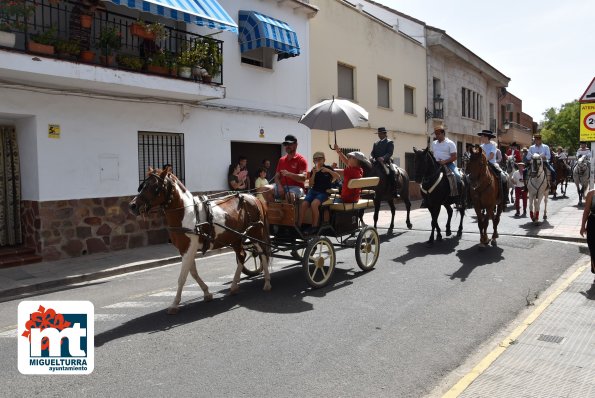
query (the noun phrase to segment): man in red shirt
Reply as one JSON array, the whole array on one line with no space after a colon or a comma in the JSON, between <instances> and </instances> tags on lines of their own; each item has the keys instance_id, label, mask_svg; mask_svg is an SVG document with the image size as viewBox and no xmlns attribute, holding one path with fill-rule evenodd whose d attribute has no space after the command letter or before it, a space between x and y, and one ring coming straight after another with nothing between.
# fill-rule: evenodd
<instances>
[{"instance_id":1,"label":"man in red shirt","mask_svg":"<svg viewBox=\"0 0 595 398\"><path fill-rule=\"evenodd\" d=\"M520 153L519 148L516 142L513 142L509 147L506 152L506 154L507 158L511 156L513 156L515 160L515 164L522 161L521 151Z\"/></svg>"},{"instance_id":2,"label":"man in red shirt","mask_svg":"<svg viewBox=\"0 0 595 398\"><path fill-rule=\"evenodd\" d=\"M293 202L304 194L304 182L306 178L306 173L308 168L307 161L301 154L297 153L297 140L295 136L291 135L287 135L283 143L286 152L285 156L281 157L277 165L275 177L275 184L267 186L263 191L263 195L268 202L274 201L273 194L277 198L285 199L288 195Z\"/></svg>"}]
</instances>

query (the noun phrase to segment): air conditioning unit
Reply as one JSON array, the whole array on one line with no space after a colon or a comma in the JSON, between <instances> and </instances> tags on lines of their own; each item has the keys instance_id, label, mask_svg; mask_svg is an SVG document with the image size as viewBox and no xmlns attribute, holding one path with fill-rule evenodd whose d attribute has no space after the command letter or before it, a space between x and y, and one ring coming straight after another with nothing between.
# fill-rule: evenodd
<instances>
[{"instance_id":1,"label":"air conditioning unit","mask_svg":"<svg viewBox=\"0 0 595 398\"><path fill-rule=\"evenodd\" d=\"M506 106L506 112L514 112L514 104L512 103L507 103Z\"/></svg>"}]
</instances>

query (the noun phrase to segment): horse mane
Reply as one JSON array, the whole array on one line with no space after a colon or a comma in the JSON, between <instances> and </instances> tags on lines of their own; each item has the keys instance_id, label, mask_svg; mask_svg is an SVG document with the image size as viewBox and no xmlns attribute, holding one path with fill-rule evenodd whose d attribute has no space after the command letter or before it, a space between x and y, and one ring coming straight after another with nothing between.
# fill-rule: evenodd
<instances>
[{"instance_id":1,"label":"horse mane","mask_svg":"<svg viewBox=\"0 0 595 398\"><path fill-rule=\"evenodd\" d=\"M167 171L167 175L171 176L174 181L179 186L183 193L187 192L188 190L181 181L173 172L169 171ZM148 175L153 174L161 175L164 171L164 170L159 168L155 168L148 172Z\"/></svg>"}]
</instances>

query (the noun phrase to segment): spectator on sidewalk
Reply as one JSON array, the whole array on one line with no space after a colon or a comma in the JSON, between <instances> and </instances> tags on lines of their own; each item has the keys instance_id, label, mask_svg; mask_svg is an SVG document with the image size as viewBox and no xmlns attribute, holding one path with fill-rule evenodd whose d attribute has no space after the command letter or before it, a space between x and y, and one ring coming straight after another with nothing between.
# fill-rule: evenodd
<instances>
[{"instance_id":1,"label":"spectator on sidewalk","mask_svg":"<svg viewBox=\"0 0 595 398\"><path fill-rule=\"evenodd\" d=\"M524 171L525 165L522 161L517 163L518 168L512 175L512 179L515 189L515 206L516 212L514 216L519 218L520 214L520 204L521 198L523 203L523 211L522 216L526 218L527 198L527 191L523 188L525 188L524 177Z\"/></svg>"},{"instance_id":2,"label":"spectator on sidewalk","mask_svg":"<svg viewBox=\"0 0 595 398\"><path fill-rule=\"evenodd\" d=\"M267 171L268 170L264 167L260 167L258 170L258 176L255 181L255 189L259 192L263 190L264 190L264 188L268 183L268 181L266 177ZM257 196L261 201L261 202L266 203L266 201L262 194L263 193L258 193Z\"/></svg>"},{"instance_id":3,"label":"spectator on sidewalk","mask_svg":"<svg viewBox=\"0 0 595 398\"><path fill-rule=\"evenodd\" d=\"M586 195L584 208L580 232L580 236L584 236L586 231L587 237L587 243L589 248L591 260L591 272L595 275L595 202L593 199L593 197L595 190L590 190Z\"/></svg>"}]
</instances>

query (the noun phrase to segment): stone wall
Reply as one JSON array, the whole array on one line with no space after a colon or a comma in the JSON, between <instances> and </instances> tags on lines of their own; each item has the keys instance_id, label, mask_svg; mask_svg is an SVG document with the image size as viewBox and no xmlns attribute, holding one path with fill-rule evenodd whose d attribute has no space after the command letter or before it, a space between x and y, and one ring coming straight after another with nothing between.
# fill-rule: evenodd
<instances>
[{"instance_id":1,"label":"stone wall","mask_svg":"<svg viewBox=\"0 0 595 398\"><path fill-rule=\"evenodd\" d=\"M90 254L137 247L168 242L168 235L162 214L156 213L143 217L136 217L128 211L128 204L132 197L116 197L37 202L24 200L23 205L22 217L27 245L35 248L45 261L50 261L68 257L74 257Z\"/></svg>"}]
</instances>

